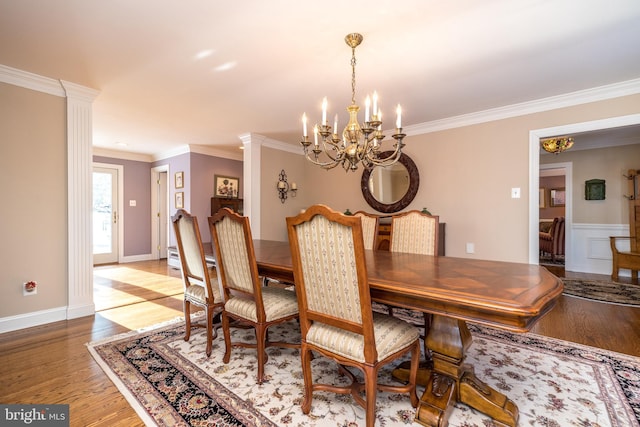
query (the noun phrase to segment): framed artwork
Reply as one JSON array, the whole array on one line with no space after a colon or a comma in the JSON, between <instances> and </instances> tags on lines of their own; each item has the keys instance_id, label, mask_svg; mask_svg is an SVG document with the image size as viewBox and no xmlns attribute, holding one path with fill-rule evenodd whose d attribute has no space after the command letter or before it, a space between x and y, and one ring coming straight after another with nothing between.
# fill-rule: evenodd
<instances>
[{"instance_id":1,"label":"framed artwork","mask_svg":"<svg viewBox=\"0 0 640 427\"><path fill-rule=\"evenodd\" d=\"M175 195L175 205L176 209L179 209L184 208L184 193L182 192L176 192Z\"/></svg>"},{"instance_id":2,"label":"framed artwork","mask_svg":"<svg viewBox=\"0 0 640 427\"><path fill-rule=\"evenodd\" d=\"M565 205L565 196L566 198L565 188L559 188L555 189L551 189L550 192L550 206L553 207L564 207Z\"/></svg>"},{"instance_id":3,"label":"framed artwork","mask_svg":"<svg viewBox=\"0 0 640 427\"><path fill-rule=\"evenodd\" d=\"M605 200L605 190L606 192L605 180L597 179L593 179L591 180L585 181L585 200Z\"/></svg>"},{"instance_id":4,"label":"framed artwork","mask_svg":"<svg viewBox=\"0 0 640 427\"><path fill-rule=\"evenodd\" d=\"M239 198L239 178L235 177L228 177L224 176L214 175L214 197L227 198Z\"/></svg>"},{"instance_id":5,"label":"framed artwork","mask_svg":"<svg viewBox=\"0 0 640 427\"><path fill-rule=\"evenodd\" d=\"M546 206L546 193L544 188L540 188L539 191L539 208L545 208Z\"/></svg>"},{"instance_id":6,"label":"framed artwork","mask_svg":"<svg viewBox=\"0 0 640 427\"><path fill-rule=\"evenodd\" d=\"M175 173L175 188L178 189L182 188L184 187L183 178L183 172L181 171Z\"/></svg>"}]
</instances>

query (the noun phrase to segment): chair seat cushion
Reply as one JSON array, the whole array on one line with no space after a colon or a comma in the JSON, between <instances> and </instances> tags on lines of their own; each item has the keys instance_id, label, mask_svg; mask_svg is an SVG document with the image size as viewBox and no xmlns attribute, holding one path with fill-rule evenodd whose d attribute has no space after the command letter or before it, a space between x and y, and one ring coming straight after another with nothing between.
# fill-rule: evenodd
<instances>
[{"instance_id":1,"label":"chair seat cushion","mask_svg":"<svg viewBox=\"0 0 640 427\"><path fill-rule=\"evenodd\" d=\"M185 298L194 303L206 304L205 291L205 287L197 284L193 284L185 289ZM215 303L222 301L221 295L219 290L218 283L212 280L212 290Z\"/></svg>"},{"instance_id":2,"label":"chair seat cushion","mask_svg":"<svg viewBox=\"0 0 640 427\"><path fill-rule=\"evenodd\" d=\"M359 362L365 362L364 355L364 336L318 322L314 322L309 329L306 338L307 343ZM419 338L419 330L414 326L404 321L394 317L375 312L373 314L375 340L378 360L383 360L388 356L410 345Z\"/></svg>"},{"instance_id":3,"label":"chair seat cushion","mask_svg":"<svg viewBox=\"0 0 640 427\"><path fill-rule=\"evenodd\" d=\"M299 312L297 298L294 292L277 287L262 287L262 294L265 313L267 322L273 321L296 314ZM254 300L246 297L238 296L234 296L225 303L226 311L242 318L257 322L257 308Z\"/></svg>"}]
</instances>

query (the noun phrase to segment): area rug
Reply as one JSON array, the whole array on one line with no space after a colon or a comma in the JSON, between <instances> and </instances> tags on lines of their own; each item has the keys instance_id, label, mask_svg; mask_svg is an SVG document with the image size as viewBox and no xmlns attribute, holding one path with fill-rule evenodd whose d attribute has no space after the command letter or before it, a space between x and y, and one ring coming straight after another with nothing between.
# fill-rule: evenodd
<instances>
[{"instance_id":1,"label":"area rug","mask_svg":"<svg viewBox=\"0 0 640 427\"><path fill-rule=\"evenodd\" d=\"M623 305L640 307L640 285L627 284L623 283L603 281L561 278L564 284L564 294L585 299L603 302Z\"/></svg>"},{"instance_id":2,"label":"area rug","mask_svg":"<svg viewBox=\"0 0 640 427\"><path fill-rule=\"evenodd\" d=\"M256 384L256 350L233 348L230 364L223 364L224 341L221 332L214 342L211 358L205 356L204 330L193 330L190 342L185 342L183 321L177 322L130 333L88 344L89 351L147 425L172 426L283 426L309 427L326 426L349 427L364 425L364 411L348 396L319 392L314 393L311 414L303 415L300 408L303 382L298 349L268 348L269 358L265 368L266 380L262 385ZM478 377L514 400L520 411L519 425L552 427L569 426L640 426L640 359L616 353L531 334L515 334L470 324L473 340L466 360L474 365ZM407 396L378 392L376 425L387 427L418 425ZM448 424L453 427L485 427L494 425L489 418L462 404L456 404ZM334 363L320 357L313 361L314 376L320 381L343 381ZM297 322L271 328L270 339L291 339L300 335ZM254 340L251 330L233 330L236 339ZM382 379L391 381L390 369L380 373Z\"/></svg>"},{"instance_id":3,"label":"area rug","mask_svg":"<svg viewBox=\"0 0 640 427\"><path fill-rule=\"evenodd\" d=\"M541 255L539 258L539 263L542 265L560 266L564 266L565 264L565 259L564 255L560 255L553 258L549 255Z\"/></svg>"}]
</instances>

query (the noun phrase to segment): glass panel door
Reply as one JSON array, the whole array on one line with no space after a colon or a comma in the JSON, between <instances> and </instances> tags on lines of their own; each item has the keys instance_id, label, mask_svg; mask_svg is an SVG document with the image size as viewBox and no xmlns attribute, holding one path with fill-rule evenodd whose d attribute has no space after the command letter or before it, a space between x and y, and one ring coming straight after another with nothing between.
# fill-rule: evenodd
<instances>
[{"instance_id":1,"label":"glass panel door","mask_svg":"<svg viewBox=\"0 0 640 427\"><path fill-rule=\"evenodd\" d=\"M94 264L101 264L118 262L118 231L117 224L119 219L117 209L118 191L118 170L114 169L98 167L93 167L93 254Z\"/></svg>"}]
</instances>

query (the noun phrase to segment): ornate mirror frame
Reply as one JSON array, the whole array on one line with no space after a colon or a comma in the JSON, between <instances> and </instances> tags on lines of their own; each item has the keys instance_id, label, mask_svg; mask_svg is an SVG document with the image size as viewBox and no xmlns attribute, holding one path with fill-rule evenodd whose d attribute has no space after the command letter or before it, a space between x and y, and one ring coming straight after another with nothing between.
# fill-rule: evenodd
<instances>
[{"instance_id":1,"label":"ornate mirror frame","mask_svg":"<svg viewBox=\"0 0 640 427\"><path fill-rule=\"evenodd\" d=\"M419 185L419 175L418 168L410 157L402 152L398 162L404 165L408 172L409 176L409 188L403 197L395 203L389 204L382 203L375 199L369 190L369 180L373 169L364 169L361 180L361 189L363 196L368 204L377 211L385 213L395 213L407 207L415 197L417 193ZM382 158L385 154L390 155L392 151L381 153Z\"/></svg>"}]
</instances>

